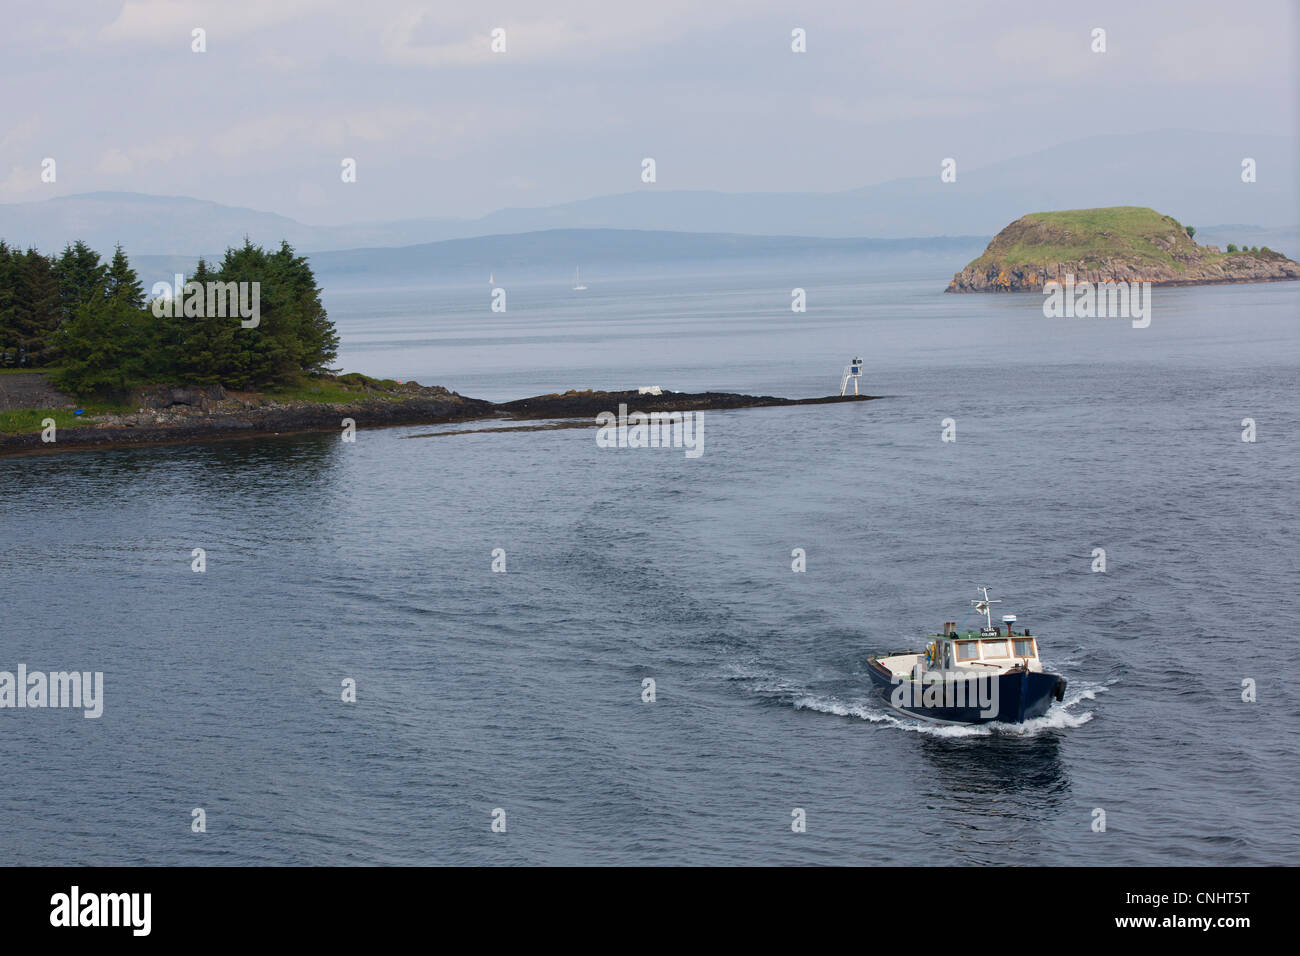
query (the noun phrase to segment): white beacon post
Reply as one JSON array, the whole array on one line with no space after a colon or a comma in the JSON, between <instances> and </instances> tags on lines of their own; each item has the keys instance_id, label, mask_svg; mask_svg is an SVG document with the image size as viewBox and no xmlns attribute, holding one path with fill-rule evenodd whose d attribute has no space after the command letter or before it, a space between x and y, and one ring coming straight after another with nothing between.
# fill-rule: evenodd
<instances>
[{"instance_id":1,"label":"white beacon post","mask_svg":"<svg viewBox=\"0 0 1300 956\"><path fill-rule=\"evenodd\" d=\"M858 380L861 374L862 364L861 358L855 357L849 365L845 367L843 374L841 385L840 396L843 397L846 393L849 380L852 379L854 388L854 395L858 395Z\"/></svg>"}]
</instances>

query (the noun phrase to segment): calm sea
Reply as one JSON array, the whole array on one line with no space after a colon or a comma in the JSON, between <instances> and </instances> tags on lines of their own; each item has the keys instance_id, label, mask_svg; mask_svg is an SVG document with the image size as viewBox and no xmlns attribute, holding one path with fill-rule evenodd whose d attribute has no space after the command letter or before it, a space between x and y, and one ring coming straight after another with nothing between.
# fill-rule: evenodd
<instances>
[{"instance_id":1,"label":"calm sea","mask_svg":"<svg viewBox=\"0 0 1300 956\"><path fill-rule=\"evenodd\" d=\"M1149 329L1118 319L1044 319L1039 296L943 296L954 262L900 258L886 262L727 266L686 276L584 276L585 294L562 282L509 283L507 313L489 312L489 287L331 288L326 303L344 335L343 366L498 400L581 387L712 389L799 397L832 394L854 353L865 358L864 390L883 400L853 405L704 413L704 451L598 448L591 428L420 438L430 427L361 431L352 445L335 434L0 459L0 669L103 671L104 712L0 709L0 858L26 864L783 863L889 864L1078 863L1113 865L1295 863L1300 842L1294 799L1300 744L1296 656L1300 456L1300 285L1156 290ZM872 698L864 659L873 652L917 646L946 620L961 620L982 584L1039 637L1047 664L1070 681L1065 701L1025 728L933 728L898 719ZM807 289L808 312L790 312L792 288ZM794 548L805 549L807 571L791 572ZM794 810L806 812L807 833L791 832ZM206 572L191 571L194 548L206 551ZM207 832L191 832L194 809L203 808ZM940 441L948 417L958 440Z\"/></svg>"}]
</instances>

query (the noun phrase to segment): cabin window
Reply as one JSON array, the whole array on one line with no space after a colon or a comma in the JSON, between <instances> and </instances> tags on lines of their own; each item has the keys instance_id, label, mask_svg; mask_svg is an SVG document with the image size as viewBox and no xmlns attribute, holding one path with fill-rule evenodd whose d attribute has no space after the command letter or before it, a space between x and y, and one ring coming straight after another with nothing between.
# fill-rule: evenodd
<instances>
[{"instance_id":1,"label":"cabin window","mask_svg":"<svg viewBox=\"0 0 1300 956\"><path fill-rule=\"evenodd\" d=\"M995 641L984 641L984 658L1003 658L1007 657L1007 642L1003 640Z\"/></svg>"},{"instance_id":2,"label":"cabin window","mask_svg":"<svg viewBox=\"0 0 1300 956\"><path fill-rule=\"evenodd\" d=\"M1017 639L1014 641L1015 649L1015 653L1017 657L1035 657L1033 641L1029 639Z\"/></svg>"},{"instance_id":3,"label":"cabin window","mask_svg":"<svg viewBox=\"0 0 1300 956\"><path fill-rule=\"evenodd\" d=\"M957 642L957 655L959 661L974 660L979 658L978 642L973 641Z\"/></svg>"}]
</instances>

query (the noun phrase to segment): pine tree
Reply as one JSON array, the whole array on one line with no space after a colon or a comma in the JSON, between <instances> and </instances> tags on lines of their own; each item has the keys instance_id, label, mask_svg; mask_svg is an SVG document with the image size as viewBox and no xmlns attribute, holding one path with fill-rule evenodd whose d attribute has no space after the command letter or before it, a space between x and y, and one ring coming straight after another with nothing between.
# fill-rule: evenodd
<instances>
[{"instance_id":1,"label":"pine tree","mask_svg":"<svg viewBox=\"0 0 1300 956\"><path fill-rule=\"evenodd\" d=\"M15 278L14 253L4 241L0 239L0 368L15 362L17 349L14 306Z\"/></svg>"},{"instance_id":2,"label":"pine tree","mask_svg":"<svg viewBox=\"0 0 1300 956\"><path fill-rule=\"evenodd\" d=\"M144 302L143 289L136 273L132 268L120 244L115 247L115 253L107 269L105 277L105 293L108 298L118 300L135 308L141 308Z\"/></svg>"},{"instance_id":3,"label":"pine tree","mask_svg":"<svg viewBox=\"0 0 1300 956\"><path fill-rule=\"evenodd\" d=\"M38 366L48 364L58 356L58 348L53 335L63 319L58 283L53 262L32 248L25 253L15 257L15 276L13 306L14 343L18 354L17 364Z\"/></svg>"},{"instance_id":4,"label":"pine tree","mask_svg":"<svg viewBox=\"0 0 1300 956\"><path fill-rule=\"evenodd\" d=\"M59 333L59 342L65 356L61 367L52 376L55 385L76 395L118 396L124 393L140 379L139 356L134 352L132 327L140 312L122 300L109 300L101 286L91 290L93 295L77 307L71 319L64 324Z\"/></svg>"},{"instance_id":5,"label":"pine tree","mask_svg":"<svg viewBox=\"0 0 1300 956\"><path fill-rule=\"evenodd\" d=\"M236 333L239 328L237 317L222 317L208 312L205 300L203 309L197 314L175 316L169 321L179 327L180 355L174 365L176 376L188 383L197 384L219 384L235 387L243 387L241 356L237 348ZM218 275L211 270L205 260L200 259L190 280L205 288L209 282L217 281Z\"/></svg>"},{"instance_id":6,"label":"pine tree","mask_svg":"<svg viewBox=\"0 0 1300 956\"><path fill-rule=\"evenodd\" d=\"M294 335L294 370L312 373L324 372L337 357L339 338L333 324L329 319L320 298L321 293L306 257L296 256L291 246L284 241L275 256L282 264L295 310Z\"/></svg>"},{"instance_id":7,"label":"pine tree","mask_svg":"<svg viewBox=\"0 0 1300 956\"><path fill-rule=\"evenodd\" d=\"M80 240L66 246L55 267L63 310L63 319L69 322L82 303L97 295L101 296L107 268L101 264L99 255Z\"/></svg>"},{"instance_id":8,"label":"pine tree","mask_svg":"<svg viewBox=\"0 0 1300 956\"><path fill-rule=\"evenodd\" d=\"M289 379L292 368L292 353L285 345L285 334L291 319L288 313L287 286L280 278L275 264L270 261L264 250L247 240L239 249L229 248L214 280L225 283L257 283L259 288L259 325L244 329L239 318L215 319L230 331L235 356L234 367L226 384L239 388L264 386Z\"/></svg>"},{"instance_id":9,"label":"pine tree","mask_svg":"<svg viewBox=\"0 0 1300 956\"><path fill-rule=\"evenodd\" d=\"M107 266L81 241L68 245L56 261L30 250L23 255L0 243L0 363L7 351L25 364L47 362L61 353L62 368L55 383L77 394L119 394L146 382L225 385L236 390L290 383L303 374L324 372L337 356L339 337L322 304L321 293L307 259L297 255L286 241L272 254L247 239L241 247L228 249L216 270L201 258L190 280L204 290L212 282L227 284L226 315L216 315L215 302L196 290L182 294L182 308L173 303L171 316L156 316L124 251L119 245ZM258 284L258 325L243 327L238 289Z\"/></svg>"}]
</instances>

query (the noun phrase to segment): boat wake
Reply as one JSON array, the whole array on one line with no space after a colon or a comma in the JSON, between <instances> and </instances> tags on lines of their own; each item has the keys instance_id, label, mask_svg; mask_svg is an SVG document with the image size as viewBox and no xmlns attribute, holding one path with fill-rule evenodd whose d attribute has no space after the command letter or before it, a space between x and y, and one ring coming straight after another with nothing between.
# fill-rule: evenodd
<instances>
[{"instance_id":1,"label":"boat wake","mask_svg":"<svg viewBox=\"0 0 1300 956\"><path fill-rule=\"evenodd\" d=\"M1096 714L1087 706L1119 679L1114 677L1100 684L1072 678L1063 701L1053 703L1046 714L1020 724L990 723L979 725L954 725L934 724L898 714L874 694L846 697L809 690L807 684L800 684L758 665L740 665L733 662L724 669L725 678L743 685L748 693L771 702L803 710L845 718L856 719L940 738L988 737L996 735L1026 737L1048 732L1074 729L1091 721Z\"/></svg>"},{"instance_id":2,"label":"boat wake","mask_svg":"<svg viewBox=\"0 0 1300 956\"><path fill-rule=\"evenodd\" d=\"M842 700L833 696L807 694L796 697L791 704L797 710L807 710L894 726L902 730L943 738L986 737L995 735L1032 736L1045 732L1077 728L1093 719L1095 712L1080 708L1108 688L1102 685L1093 685L1068 695L1061 703L1053 703L1047 713L1019 724L993 723L978 725L937 725L899 715L877 699L868 696L855 700Z\"/></svg>"}]
</instances>

